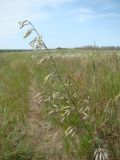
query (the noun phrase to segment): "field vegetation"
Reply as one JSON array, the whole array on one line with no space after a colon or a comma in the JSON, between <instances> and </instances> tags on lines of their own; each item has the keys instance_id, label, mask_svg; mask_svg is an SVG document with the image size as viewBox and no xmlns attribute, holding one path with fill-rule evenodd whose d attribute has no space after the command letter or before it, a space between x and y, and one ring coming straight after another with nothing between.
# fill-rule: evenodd
<instances>
[{"instance_id":1,"label":"field vegetation","mask_svg":"<svg viewBox=\"0 0 120 160\"><path fill-rule=\"evenodd\" d=\"M61 159L66 160L119 160L120 154L120 54L118 49L117 51L111 50L78 50L63 50L55 50L50 52L58 69L59 75L58 75L49 55L44 51L20 53L0 53L0 160L38 160L53 159L57 160ZM63 79L61 84L60 77Z\"/></svg>"}]
</instances>

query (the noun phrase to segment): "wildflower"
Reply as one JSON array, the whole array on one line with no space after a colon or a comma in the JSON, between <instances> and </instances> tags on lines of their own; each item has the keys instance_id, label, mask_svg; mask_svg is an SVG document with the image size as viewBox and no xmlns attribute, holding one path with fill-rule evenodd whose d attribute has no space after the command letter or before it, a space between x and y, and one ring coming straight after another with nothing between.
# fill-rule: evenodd
<instances>
[{"instance_id":1,"label":"wildflower","mask_svg":"<svg viewBox=\"0 0 120 160\"><path fill-rule=\"evenodd\" d=\"M20 29L24 27L24 26L29 24L28 20L26 20L24 21L18 22L18 23L20 27Z\"/></svg>"},{"instance_id":2,"label":"wildflower","mask_svg":"<svg viewBox=\"0 0 120 160\"><path fill-rule=\"evenodd\" d=\"M99 148L95 150L94 154L95 160L108 160L108 154L106 150L107 149L100 148L99 146Z\"/></svg>"},{"instance_id":3,"label":"wildflower","mask_svg":"<svg viewBox=\"0 0 120 160\"><path fill-rule=\"evenodd\" d=\"M68 137L66 136L71 135L72 138L75 134L74 129L74 128L69 126L65 132L65 136Z\"/></svg>"},{"instance_id":4,"label":"wildflower","mask_svg":"<svg viewBox=\"0 0 120 160\"><path fill-rule=\"evenodd\" d=\"M45 45L42 39L42 36L41 36L37 38L35 48L33 49L38 50L39 50L45 47Z\"/></svg>"},{"instance_id":5,"label":"wildflower","mask_svg":"<svg viewBox=\"0 0 120 160\"><path fill-rule=\"evenodd\" d=\"M30 29L25 33L24 38L26 38L32 33L33 29Z\"/></svg>"}]
</instances>

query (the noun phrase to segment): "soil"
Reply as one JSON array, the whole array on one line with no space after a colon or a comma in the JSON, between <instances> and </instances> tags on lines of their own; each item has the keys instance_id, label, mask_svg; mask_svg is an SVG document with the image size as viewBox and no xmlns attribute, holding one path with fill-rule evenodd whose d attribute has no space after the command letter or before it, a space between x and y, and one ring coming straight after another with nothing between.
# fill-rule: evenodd
<instances>
[{"instance_id":1,"label":"soil","mask_svg":"<svg viewBox=\"0 0 120 160\"><path fill-rule=\"evenodd\" d=\"M64 151L62 141L62 131L54 126L52 124L46 117L45 110L44 112L43 98L41 93L39 92L35 81L33 81L30 88L30 107L28 115L28 120L29 128L28 132L33 145L34 145L35 150L40 151L45 157L45 159L50 160L66 160L68 159Z\"/></svg>"}]
</instances>

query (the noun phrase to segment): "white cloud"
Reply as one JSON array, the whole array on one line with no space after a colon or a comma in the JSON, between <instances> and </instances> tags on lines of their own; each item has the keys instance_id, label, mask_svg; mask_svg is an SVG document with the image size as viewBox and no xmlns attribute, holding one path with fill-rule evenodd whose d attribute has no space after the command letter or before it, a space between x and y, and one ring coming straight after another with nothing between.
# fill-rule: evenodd
<instances>
[{"instance_id":1,"label":"white cloud","mask_svg":"<svg viewBox=\"0 0 120 160\"><path fill-rule=\"evenodd\" d=\"M75 16L76 20L81 21L81 22L89 20L93 18L94 18L95 15L92 9L86 8L80 8L76 10L74 14L75 14Z\"/></svg>"},{"instance_id":2,"label":"white cloud","mask_svg":"<svg viewBox=\"0 0 120 160\"><path fill-rule=\"evenodd\" d=\"M90 8L78 8L78 9L74 11L74 16L76 20L81 22L88 21L93 19L104 18L112 18L112 17L116 18L120 17L120 13L118 12L113 11L109 10L106 11L108 12L103 12L103 14L101 10L97 10Z\"/></svg>"},{"instance_id":3,"label":"white cloud","mask_svg":"<svg viewBox=\"0 0 120 160\"><path fill-rule=\"evenodd\" d=\"M42 9L45 7L58 7L63 4L66 3L68 3L73 0L11 0L13 1L7 0L1 0L0 5L0 36L4 38L8 37L12 35L16 34L16 32L18 32L17 26L17 22L21 20L28 19L33 22L34 21L41 21L49 19L52 15L46 10Z\"/></svg>"}]
</instances>

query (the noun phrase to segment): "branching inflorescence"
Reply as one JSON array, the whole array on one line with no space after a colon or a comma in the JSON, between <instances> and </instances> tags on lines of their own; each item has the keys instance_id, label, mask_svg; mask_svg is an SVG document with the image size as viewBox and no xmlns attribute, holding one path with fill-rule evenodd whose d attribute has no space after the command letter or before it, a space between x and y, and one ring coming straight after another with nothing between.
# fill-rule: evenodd
<instances>
[{"instance_id":1,"label":"branching inflorescence","mask_svg":"<svg viewBox=\"0 0 120 160\"><path fill-rule=\"evenodd\" d=\"M31 22L27 20L21 22L20 23L19 21L20 29L21 29L25 27L26 26L30 26L30 27L27 31L24 36L24 38L26 38L30 36L33 31L34 33L35 31L36 35L33 40L29 43L31 47L35 50L39 50L44 49L46 50L49 56L49 58L54 67L56 74L64 89L70 102L70 106L64 106L64 107L60 109L61 108L56 107L56 105L54 105L61 114L62 112L62 118L61 122L63 122L67 116L68 118L71 113L71 112L75 111L77 114L81 124L77 126L78 132L83 129L82 128L82 126L85 134L91 135L91 142L95 148L97 148L94 153L94 159L97 160L108 160L108 154L107 150L103 149L105 148L100 146L102 145L95 147L95 145L97 140L96 139L91 132L89 127L87 126L91 124L92 127L91 127L93 130L94 126L92 118L89 117L89 107L83 107L79 108L75 102L74 99L75 94L74 97L66 86L60 73L59 70L58 66L57 66L55 61L50 51L45 43L42 38L42 37ZM75 134L74 130L76 130L76 126L72 125L74 126L68 126L68 127L65 132L65 136L67 137L67 136L71 135L72 138ZM49 77L49 74L46 78L46 81ZM51 111L50 114L54 112L55 111ZM58 93L54 95L55 97ZM80 136L82 135L79 132ZM95 132L97 132L96 130L95 128Z\"/></svg>"},{"instance_id":2,"label":"branching inflorescence","mask_svg":"<svg viewBox=\"0 0 120 160\"><path fill-rule=\"evenodd\" d=\"M65 92L66 90L66 94L67 94L69 99L71 103L74 107L78 114L79 116L80 114L78 108L75 103L69 91L64 83L63 79L62 78L58 68L49 50L47 46L43 40L42 37L31 22L27 20L19 22L18 22L20 26L20 30L21 29L24 27L29 25L31 28L25 33L24 38L26 38L31 35L32 32L34 31L36 33L37 37L36 37L29 43L31 47L35 50L41 50L42 48L46 50L53 65L56 72L57 76L59 79L64 88Z\"/></svg>"}]
</instances>

